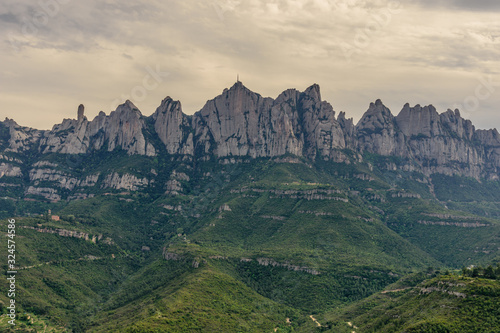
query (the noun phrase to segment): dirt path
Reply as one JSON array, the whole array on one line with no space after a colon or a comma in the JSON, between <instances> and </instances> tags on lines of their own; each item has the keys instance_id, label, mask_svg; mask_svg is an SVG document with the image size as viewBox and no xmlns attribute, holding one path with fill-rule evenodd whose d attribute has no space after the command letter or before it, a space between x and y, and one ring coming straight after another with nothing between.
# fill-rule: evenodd
<instances>
[{"instance_id":1,"label":"dirt path","mask_svg":"<svg viewBox=\"0 0 500 333\"><path fill-rule=\"evenodd\" d=\"M390 290L383 291L380 293L384 294L403 291L410 289L412 289L411 287L407 287L407 288L398 289Z\"/></svg>"},{"instance_id":2,"label":"dirt path","mask_svg":"<svg viewBox=\"0 0 500 333\"><path fill-rule=\"evenodd\" d=\"M322 325L312 316L314 315L310 315L311 320L319 326L317 327L321 327Z\"/></svg>"},{"instance_id":3,"label":"dirt path","mask_svg":"<svg viewBox=\"0 0 500 333\"><path fill-rule=\"evenodd\" d=\"M102 257L88 256L90 257L86 257L75 259L71 259L65 261L67 262L88 261L91 261L105 259ZM38 267L46 265L50 265L56 263L60 263L64 261L51 261L49 262L41 263L36 265L20 267L19 270L24 270Z\"/></svg>"}]
</instances>

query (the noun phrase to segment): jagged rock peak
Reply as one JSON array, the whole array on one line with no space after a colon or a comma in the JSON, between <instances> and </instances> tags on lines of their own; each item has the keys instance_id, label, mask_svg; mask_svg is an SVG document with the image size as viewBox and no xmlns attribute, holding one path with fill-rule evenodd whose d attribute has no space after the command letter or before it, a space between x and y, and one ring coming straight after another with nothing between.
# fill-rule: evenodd
<instances>
[{"instance_id":1,"label":"jagged rock peak","mask_svg":"<svg viewBox=\"0 0 500 333\"><path fill-rule=\"evenodd\" d=\"M189 117L183 114L181 104L179 101L175 101L169 96L167 96L156 110L152 117L154 121L155 130L161 140L165 146L168 153L174 154L193 155L193 135L187 130L185 130L191 126L189 119Z\"/></svg>"},{"instance_id":2,"label":"jagged rock peak","mask_svg":"<svg viewBox=\"0 0 500 333\"><path fill-rule=\"evenodd\" d=\"M431 105L422 107L418 104L413 108L407 103L395 118L395 120L399 128L406 136L421 135L429 137L433 135L440 135L442 134L439 115L434 106Z\"/></svg>"},{"instance_id":3,"label":"jagged rock peak","mask_svg":"<svg viewBox=\"0 0 500 333\"><path fill-rule=\"evenodd\" d=\"M152 118L156 121L161 114L170 113L175 113L180 115L184 115L182 111L182 105L180 101L172 99L169 95L162 100L162 101L160 105L153 114Z\"/></svg>"},{"instance_id":4,"label":"jagged rock peak","mask_svg":"<svg viewBox=\"0 0 500 333\"><path fill-rule=\"evenodd\" d=\"M375 103L370 103L369 108L362 117L356 126L357 132L358 147L360 151L367 151L382 155L395 155L400 156L404 150L404 138L397 130L395 124L394 117L389 109L388 109L379 98Z\"/></svg>"},{"instance_id":5,"label":"jagged rock peak","mask_svg":"<svg viewBox=\"0 0 500 333\"><path fill-rule=\"evenodd\" d=\"M6 117L4 121L4 125L6 125L8 127L20 127L15 120L11 119Z\"/></svg>"},{"instance_id":6,"label":"jagged rock peak","mask_svg":"<svg viewBox=\"0 0 500 333\"><path fill-rule=\"evenodd\" d=\"M246 87L241 81L236 81L229 89L227 88L224 89L222 95L226 95L232 93L246 91L246 92L258 95L259 94L257 94Z\"/></svg>"},{"instance_id":7,"label":"jagged rock peak","mask_svg":"<svg viewBox=\"0 0 500 333\"><path fill-rule=\"evenodd\" d=\"M376 119L382 123L392 122L394 117L389 108L387 108L379 98L375 102L371 102L368 109L362 117L358 123L358 125L363 124L366 120L371 119Z\"/></svg>"},{"instance_id":8,"label":"jagged rock peak","mask_svg":"<svg viewBox=\"0 0 500 333\"><path fill-rule=\"evenodd\" d=\"M346 113L344 111L340 111L337 119L338 121L342 120L351 119L352 121L352 118L346 118Z\"/></svg>"},{"instance_id":9,"label":"jagged rock peak","mask_svg":"<svg viewBox=\"0 0 500 333\"><path fill-rule=\"evenodd\" d=\"M320 86L316 83L312 85L305 90L304 94L311 96L314 99L318 101L321 101L321 97Z\"/></svg>"},{"instance_id":10,"label":"jagged rock peak","mask_svg":"<svg viewBox=\"0 0 500 333\"><path fill-rule=\"evenodd\" d=\"M173 100L170 96L166 96L162 101L160 105L160 107L163 105L167 104L165 103L173 102ZM177 101L175 102L179 102L179 103L181 102Z\"/></svg>"},{"instance_id":11,"label":"jagged rock peak","mask_svg":"<svg viewBox=\"0 0 500 333\"><path fill-rule=\"evenodd\" d=\"M360 120L357 125L358 128L363 128L367 127L374 128L381 128L388 124L392 126L392 122L394 117L391 112L383 103L380 99L376 99L375 103L372 102L367 110Z\"/></svg>"},{"instance_id":12,"label":"jagged rock peak","mask_svg":"<svg viewBox=\"0 0 500 333\"><path fill-rule=\"evenodd\" d=\"M82 104L80 104L78 108L77 117L78 121L80 122L84 120L84 105Z\"/></svg>"},{"instance_id":13,"label":"jagged rock peak","mask_svg":"<svg viewBox=\"0 0 500 333\"><path fill-rule=\"evenodd\" d=\"M134 112L138 117L142 116L142 114L138 108L129 100L126 100L123 104L119 105L116 110L117 113L123 113L123 112L127 113Z\"/></svg>"}]
</instances>

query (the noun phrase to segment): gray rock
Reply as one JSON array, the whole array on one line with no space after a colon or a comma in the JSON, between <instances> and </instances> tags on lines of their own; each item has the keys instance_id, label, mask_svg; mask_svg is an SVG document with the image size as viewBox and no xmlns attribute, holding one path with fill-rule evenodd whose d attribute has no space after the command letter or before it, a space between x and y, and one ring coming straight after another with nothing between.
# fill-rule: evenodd
<instances>
[{"instance_id":1,"label":"gray rock","mask_svg":"<svg viewBox=\"0 0 500 333\"><path fill-rule=\"evenodd\" d=\"M152 116L156 133L165 146L168 153L170 154L193 155L194 151L193 136L190 132L190 118L183 113L180 102L174 101L169 97L165 98Z\"/></svg>"},{"instance_id":2,"label":"gray rock","mask_svg":"<svg viewBox=\"0 0 500 333\"><path fill-rule=\"evenodd\" d=\"M116 172L109 174L105 177L101 186L103 188L110 188L118 190L122 189L130 191L136 191L148 185L149 183L148 179L144 178L141 179L134 175L126 173L127 174L120 175Z\"/></svg>"},{"instance_id":3,"label":"gray rock","mask_svg":"<svg viewBox=\"0 0 500 333\"><path fill-rule=\"evenodd\" d=\"M389 155L404 156L406 151L404 134L396 129L394 117L389 109L383 105L382 100L378 100L374 103L371 103L368 109L356 126L357 138L357 147L361 152L366 151L385 156Z\"/></svg>"},{"instance_id":4,"label":"gray rock","mask_svg":"<svg viewBox=\"0 0 500 333\"><path fill-rule=\"evenodd\" d=\"M144 117L132 102L127 101L109 115L101 112L91 122L85 117L83 104L78 107L77 119L65 119L46 132L20 126L10 119L0 122L1 137L0 142L2 161L0 165L0 177L21 177L22 153L31 149L44 153L87 154L99 150L113 151L121 148L131 155L155 156L164 153L171 154L171 161L207 161L213 158L225 158L219 163L238 163L259 157L282 158L286 154L301 158L327 160L339 163L352 163L361 160L364 152L388 156L399 156L402 162L398 164L388 163L388 169L421 172L428 175L438 173L492 179L500 179L500 136L497 130L476 130L470 121L462 118L458 110L439 113L432 105L411 107L407 103L395 118L379 99L371 105L356 125L341 111L338 117L330 104L322 100L319 86L314 84L303 92L293 89L286 90L275 99L263 97L251 91L238 81L229 89L225 89L222 94L207 102L201 110L190 116L184 114L180 103L167 96L151 117ZM59 172L60 167L45 161L35 161L33 165L27 165L33 191L52 195L45 190L36 190L38 182L52 182L55 190L97 186L100 174L91 175L80 181L70 172ZM134 190L149 184L147 179L111 171L102 181L104 187ZM167 193L176 195L182 192L182 181L188 181L189 175L174 172L165 185Z\"/></svg>"},{"instance_id":5,"label":"gray rock","mask_svg":"<svg viewBox=\"0 0 500 333\"><path fill-rule=\"evenodd\" d=\"M23 174L21 168L12 164L8 163L0 163L0 178L4 177L23 177Z\"/></svg>"},{"instance_id":6,"label":"gray rock","mask_svg":"<svg viewBox=\"0 0 500 333\"><path fill-rule=\"evenodd\" d=\"M78 108L77 114L77 118L78 122L82 122L84 119L84 105L82 104L80 104Z\"/></svg>"},{"instance_id":7,"label":"gray rock","mask_svg":"<svg viewBox=\"0 0 500 333\"><path fill-rule=\"evenodd\" d=\"M112 151L119 147L131 154L137 154L151 156L156 155L156 151L151 143L146 142L143 132L145 125L140 112L131 101L126 101L108 116L102 112L90 123L84 116L80 117L80 107L79 109L79 120L66 119L60 124L54 126L52 130L45 133L44 137L41 141L40 147L45 147L42 153L82 154L101 149L106 142L108 143L107 150Z\"/></svg>"}]
</instances>

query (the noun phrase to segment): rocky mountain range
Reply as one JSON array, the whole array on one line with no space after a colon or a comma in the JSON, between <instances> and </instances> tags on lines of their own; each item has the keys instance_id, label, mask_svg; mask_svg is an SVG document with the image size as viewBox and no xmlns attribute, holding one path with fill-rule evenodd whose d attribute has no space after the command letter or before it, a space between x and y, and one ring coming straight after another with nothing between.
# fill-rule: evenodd
<instances>
[{"instance_id":1,"label":"rocky mountain range","mask_svg":"<svg viewBox=\"0 0 500 333\"><path fill-rule=\"evenodd\" d=\"M85 117L83 104L78 107L77 119L65 119L50 130L39 130L23 127L10 118L0 123L0 187L22 187L25 195L39 195L54 201L61 200L61 189L70 190L98 185L103 188L134 190L154 182L156 170L151 170L150 176L117 172L87 172L78 174L48 157L58 155L83 157L98 152L124 151L131 156L139 155L152 158L168 155L174 159L192 162L215 159L230 164L250 158L276 158L282 156L303 158L310 161L323 160L339 163L362 162L366 153L394 158L394 162L386 162L384 168L418 172L428 176L436 173L472 177L478 179L498 180L500 173L500 135L496 129L476 130L471 121L462 118L458 110L439 113L432 105L412 107L407 103L396 117L379 99L371 104L357 124L342 111L337 115L329 103L321 99L320 87L314 84L303 92L293 89L286 90L275 99L264 97L247 89L241 82L237 82L229 89L225 89L222 94L207 102L201 110L192 115L183 114L180 102L167 97L151 116L144 116L132 102L127 101L107 116L103 111L91 121ZM171 177L169 186L178 187L176 177ZM55 182L57 188L42 185Z\"/></svg>"}]
</instances>

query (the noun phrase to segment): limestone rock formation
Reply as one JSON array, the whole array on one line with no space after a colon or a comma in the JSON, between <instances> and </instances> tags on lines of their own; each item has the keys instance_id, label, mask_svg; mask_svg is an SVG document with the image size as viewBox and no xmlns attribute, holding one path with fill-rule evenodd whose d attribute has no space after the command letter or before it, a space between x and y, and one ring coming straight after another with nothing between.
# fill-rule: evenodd
<instances>
[{"instance_id":1,"label":"limestone rock formation","mask_svg":"<svg viewBox=\"0 0 500 333\"><path fill-rule=\"evenodd\" d=\"M205 153L213 152L220 157L230 156L273 157L288 154L316 158L317 151L322 156L330 157L336 149L346 148L353 130L352 122L343 118L341 125L335 118L335 112L329 103L321 100L319 85L313 85L302 93L294 89L286 90L275 99L265 98L247 89L241 82L237 82L232 88L224 90L221 95L210 101L193 117L193 125L196 134L195 143L197 151ZM344 132L345 127L350 134L346 136Z\"/></svg>"},{"instance_id":2,"label":"limestone rock formation","mask_svg":"<svg viewBox=\"0 0 500 333\"><path fill-rule=\"evenodd\" d=\"M415 158L424 168L425 173L463 174L473 177L481 177L481 166L484 162L482 151L477 149L471 142L475 129L471 122L462 118L457 110L453 111L448 110L440 115L432 105L423 107L417 105L412 109L407 103L395 119L401 131L405 134L411 157Z\"/></svg>"},{"instance_id":3,"label":"limestone rock formation","mask_svg":"<svg viewBox=\"0 0 500 333\"><path fill-rule=\"evenodd\" d=\"M479 143L479 145L483 147L484 151L484 159L486 163L485 168L488 172L488 178L491 180L498 180L500 173L500 136L499 132L495 129L491 129L489 130L475 130L473 137L473 141Z\"/></svg>"},{"instance_id":4,"label":"limestone rock formation","mask_svg":"<svg viewBox=\"0 0 500 333\"><path fill-rule=\"evenodd\" d=\"M157 155L152 143L146 142L143 132L145 125L140 112L132 102L126 101L108 116L102 112L90 123L84 116L80 117L80 107L79 110L79 120L64 119L62 123L54 126L52 130L45 133L40 144L43 153L84 154L95 150L99 150L107 143L107 151L113 151L119 147L131 154L137 154L151 156Z\"/></svg>"},{"instance_id":5,"label":"limestone rock formation","mask_svg":"<svg viewBox=\"0 0 500 333\"><path fill-rule=\"evenodd\" d=\"M300 95L299 106L301 113L301 119L303 131L305 152L304 155L310 158L316 158L317 152L320 157L329 158L335 153L336 149L342 149L347 147L346 139L342 126L335 118L335 112L330 104L321 100L320 87L316 84L308 88L305 92Z\"/></svg>"},{"instance_id":6,"label":"limestone rock formation","mask_svg":"<svg viewBox=\"0 0 500 333\"><path fill-rule=\"evenodd\" d=\"M7 163L0 163L0 178L4 177L21 177L23 176L21 168L17 166Z\"/></svg>"},{"instance_id":7,"label":"limestone rock formation","mask_svg":"<svg viewBox=\"0 0 500 333\"><path fill-rule=\"evenodd\" d=\"M35 145L36 145L42 135L43 135L44 131L19 126L14 120L6 118L2 125L2 132L4 131L8 133L8 138L5 143L6 149L2 152L8 152L21 153L30 149Z\"/></svg>"},{"instance_id":8,"label":"limestone rock formation","mask_svg":"<svg viewBox=\"0 0 500 333\"><path fill-rule=\"evenodd\" d=\"M267 157L277 161L294 161L301 164L306 158L310 161L322 160L340 163L354 163L362 160L365 153L398 157L399 163L388 162L386 167L391 170L416 171L428 176L437 173L500 180L500 135L497 130L476 130L470 121L462 118L458 110L449 110L440 114L433 106L405 105L396 117L379 99L371 105L356 125L343 111L337 115L332 106L321 98L320 86L314 84L302 92L295 89L284 90L276 99L265 97L251 91L239 81L205 104L201 110L192 115L183 114L181 104L169 97L165 98L151 116L145 117L131 101L127 101L108 115L101 111L91 122L85 117L83 104L78 107L77 119L65 119L50 130L42 131L20 126L9 118L0 123L0 183L2 187L18 188L29 199L41 197L53 201L69 198L87 198L93 195L90 191L93 187L101 189L136 191L149 186L157 186L173 196L186 192L185 184L190 181L189 167L176 170L174 165L166 176L148 166L146 170L97 170L85 169L86 157L99 158L108 152L122 150L131 155L142 155L165 164L182 161L194 164L209 160L218 160L221 164L244 162L251 158Z\"/></svg>"},{"instance_id":9,"label":"limestone rock formation","mask_svg":"<svg viewBox=\"0 0 500 333\"><path fill-rule=\"evenodd\" d=\"M80 104L78 108L77 117L78 122L82 122L84 119L84 105L82 104Z\"/></svg>"},{"instance_id":10,"label":"limestone rock formation","mask_svg":"<svg viewBox=\"0 0 500 333\"><path fill-rule=\"evenodd\" d=\"M294 130L292 109L290 105L278 104L270 98L265 98L247 89L241 82L237 82L233 87L227 89L219 96L212 100L208 101L204 107L194 115L193 124L196 136L196 149L201 152L206 153L212 152L219 157L233 156L268 157L277 156L289 153L301 156L302 144Z\"/></svg>"},{"instance_id":11,"label":"limestone rock formation","mask_svg":"<svg viewBox=\"0 0 500 333\"><path fill-rule=\"evenodd\" d=\"M148 179L144 178L138 178L137 176L130 174L126 174L120 175L115 172L114 173L108 174L105 178L101 187L104 188L109 188L113 189L120 190L136 191L148 185L149 183Z\"/></svg>"},{"instance_id":12,"label":"limestone rock formation","mask_svg":"<svg viewBox=\"0 0 500 333\"><path fill-rule=\"evenodd\" d=\"M106 122L105 129L105 138L108 142L108 151L111 151L118 147L120 147L125 150L130 154L137 154L151 156L155 155L154 147L149 143L147 143L142 132L144 128L144 122L141 118L142 114L132 102L127 100L124 104L118 106L117 110L111 113Z\"/></svg>"},{"instance_id":13,"label":"limestone rock formation","mask_svg":"<svg viewBox=\"0 0 500 333\"><path fill-rule=\"evenodd\" d=\"M169 97L165 98L152 116L156 133L165 146L167 152L170 154L193 155L194 151L193 134L190 130L190 118L183 113L180 102L174 101Z\"/></svg>"},{"instance_id":14,"label":"limestone rock formation","mask_svg":"<svg viewBox=\"0 0 500 333\"><path fill-rule=\"evenodd\" d=\"M404 155L405 151L404 136L402 132L398 130L391 111L383 104L381 100L377 100L375 103L371 103L368 110L362 117L356 126L357 136L357 147L361 152L366 151L381 155L394 155L399 156Z\"/></svg>"}]
</instances>

